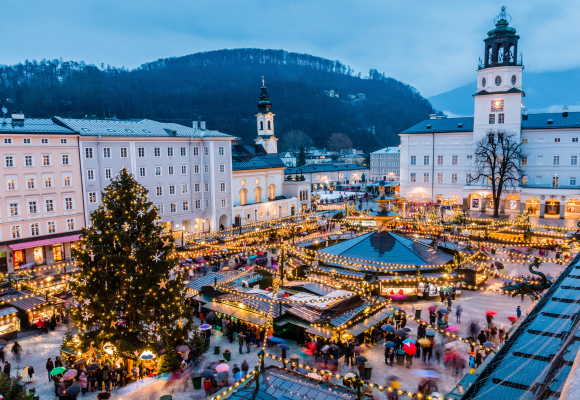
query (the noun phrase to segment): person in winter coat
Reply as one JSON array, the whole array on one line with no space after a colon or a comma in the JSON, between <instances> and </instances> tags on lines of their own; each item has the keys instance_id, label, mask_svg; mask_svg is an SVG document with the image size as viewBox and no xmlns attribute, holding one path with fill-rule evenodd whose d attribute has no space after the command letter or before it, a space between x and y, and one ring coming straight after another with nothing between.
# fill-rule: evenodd
<instances>
[{"instance_id":1,"label":"person in winter coat","mask_svg":"<svg viewBox=\"0 0 580 400\"><path fill-rule=\"evenodd\" d=\"M481 330L477 337L480 343L480 345L483 345L486 341L486 335L484 331L482 330Z\"/></svg>"},{"instance_id":2,"label":"person in winter coat","mask_svg":"<svg viewBox=\"0 0 580 400\"><path fill-rule=\"evenodd\" d=\"M394 348L390 348L389 351L389 355L388 353L389 359L389 365L392 366L395 358L395 350Z\"/></svg>"},{"instance_id":3,"label":"person in winter coat","mask_svg":"<svg viewBox=\"0 0 580 400\"><path fill-rule=\"evenodd\" d=\"M250 348L251 334L248 334L244 336L244 339L246 346L247 353L250 353Z\"/></svg>"},{"instance_id":4,"label":"person in winter coat","mask_svg":"<svg viewBox=\"0 0 580 400\"><path fill-rule=\"evenodd\" d=\"M55 368L60 367L62 367L62 360L60 356L58 356L55 361Z\"/></svg>"},{"instance_id":5,"label":"person in winter coat","mask_svg":"<svg viewBox=\"0 0 580 400\"><path fill-rule=\"evenodd\" d=\"M132 372L133 377L135 380L136 382L139 378L139 369L137 365L135 365L131 372Z\"/></svg>"},{"instance_id":6,"label":"person in winter coat","mask_svg":"<svg viewBox=\"0 0 580 400\"><path fill-rule=\"evenodd\" d=\"M426 325L424 324L419 324L419 325L417 329L417 338L425 338L426 336Z\"/></svg>"},{"instance_id":7,"label":"person in winter coat","mask_svg":"<svg viewBox=\"0 0 580 400\"><path fill-rule=\"evenodd\" d=\"M498 334L499 341L502 345L504 343L505 339L505 329L503 324L502 324L499 329Z\"/></svg>"},{"instance_id":8,"label":"person in winter coat","mask_svg":"<svg viewBox=\"0 0 580 400\"><path fill-rule=\"evenodd\" d=\"M345 350L345 364L348 365L353 365L354 361L353 359L354 353L354 346L349 342Z\"/></svg>"},{"instance_id":9,"label":"person in winter coat","mask_svg":"<svg viewBox=\"0 0 580 400\"><path fill-rule=\"evenodd\" d=\"M243 354L243 352L244 336L243 332L239 332L238 335L239 353L242 354Z\"/></svg>"},{"instance_id":10,"label":"person in winter coat","mask_svg":"<svg viewBox=\"0 0 580 400\"><path fill-rule=\"evenodd\" d=\"M50 330L53 331L55 330L56 324L56 317L54 313L53 313L50 320Z\"/></svg>"},{"instance_id":11,"label":"person in winter coat","mask_svg":"<svg viewBox=\"0 0 580 400\"><path fill-rule=\"evenodd\" d=\"M477 368L482 364L483 360L482 356L480 351L479 350L476 354L475 361L475 368Z\"/></svg>"},{"instance_id":12,"label":"person in winter coat","mask_svg":"<svg viewBox=\"0 0 580 400\"><path fill-rule=\"evenodd\" d=\"M249 366L245 359L241 365L241 370L244 376L247 375L249 368Z\"/></svg>"},{"instance_id":13,"label":"person in winter coat","mask_svg":"<svg viewBox=\"0 0 580 400\"><path fill-rule=\"evenodd\" d=\"M37 322L36 324L37 328L38 336L42 335L43 329L43 320L40 318Z\"/></svg>"},{"instance_id":14,"label":"person in winter coat","mask_svg":"<svg viewBox=\"0 0 580 400\"><path fill-rule=\"evenodd\" d=\"M430 311L429 314L429 320L430 325L434 325L436 321L436 313L434 311Z\"/></svg>"},{"instance_id":15,"label":"person in winter coat","mask_svg":"<svg viewBox=\"0 0 580 400\"><path fill-rule=\"evenodd\" d=\"M34 373L34 368L31 366L28 367L28 372L29 382L32 382Z\"/></svg>"},{"instance_id":16,"label":"person in winter coat","mask_svg":"<svg viewBox=\"0 0 580 400\"><path fill-rule=\"evenodd\" d=\"M3 371L3 373L7 375L8 376L10 376L11 364L7 361L5 361Z\"/></svg>"},{"instance_id":17,"label":"person in winter coat","mask_svg":"<svg viewBox=\"0 0 580 400\"><path fill-rule=\"evenodd\" d=\"M462 309L461 305L458 305L456 308L456 313L457 323L461 323L461 315L463 310Z\"/></svg>"},{"instance_id":18,"label":"person in winter coat","mask_svg":"<svg viewBox=\"0 0 580 400\"><path fill-rule=\"evenodd\" d=\"M359 372L359 376L361 380L364 380L364 374L365 364L364 362L360 362L357 367Z\"/></svg>"},{"instance_id":19,"label":"person in winter coat","mask_svg":"<svg viewBox=\"0 0 580 400\"><path fill-rule=\"evenodd\" d=\"M46 368L48 372L48 379L49 381L53 380L51 378L50 372L54 369L54 364L51 357L47 360L46 367Z\"/></svg>"},{"instance_id":20,"label":"person in winter coat","mask_svg":"<svg viewBox=\"0 0 580 400\"><path fill-rule=\"evenodd\" d=\"M87 391L87 379L84 373L85 372L81 373L79 380L80 380L80 385L82 393L82 396L85 396Z\"/></svg>"},{"instance_id":21,"label":"person in winter coat","mask_svg":"<svg viewBox=\"0 0 580 400\"><path fill-rule=\"evenodd\" d=\"M97 390L102 390L103 378L103 371L99 367L96 371L95 375L97 384Z\"/></svg>"},{"instance_id":22,"label":"person in winter coat","mask_svg":"<svg viewBox=\"0 0 580 400\"><path fill-rule=\"evenodd\" d=\"M469 361L470 374L471 373L472 375L475 370L475 353L471 353Z\"/></svg>"}]
</instances>

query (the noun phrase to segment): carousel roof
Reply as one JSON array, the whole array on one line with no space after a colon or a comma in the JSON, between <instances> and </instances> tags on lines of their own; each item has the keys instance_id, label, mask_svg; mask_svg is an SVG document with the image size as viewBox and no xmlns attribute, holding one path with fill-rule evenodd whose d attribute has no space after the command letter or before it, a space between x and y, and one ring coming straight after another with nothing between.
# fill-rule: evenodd
<instances>
[{"instance_id":1,"label":"carousel roof","mask_svg":"<svg viewBox=\"0 0 580 400\"><path fill-rule=\"evenodd\" d=\"M320 253L345 257L367 261L371 263L383 263L404 264L414 266L443 265L453 260L452 256L436 250L425 244L415 240L390 232L372 232L367 234L336 244L320 250Z\"/></svg>"}]
</instances>

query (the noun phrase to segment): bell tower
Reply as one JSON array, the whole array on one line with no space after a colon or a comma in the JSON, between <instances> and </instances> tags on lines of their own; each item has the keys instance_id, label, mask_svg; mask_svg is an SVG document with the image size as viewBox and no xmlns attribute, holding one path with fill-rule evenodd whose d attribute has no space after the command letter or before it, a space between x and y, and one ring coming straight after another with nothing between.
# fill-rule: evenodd
<instances>
[{"instance_id":1,"label":"bell tower","mask_svg":"<svg viewBox=\"0 0 580 400\"><path fill-rule=\"evenodd\" d=\"M521 52L518 57L518 41L520 37L516 33L516 29L508 25L512 18L506 12L505 5L495 20L495 28L489 31L484 41L484 58L479 60L478 71L477 91L474 95L475 102L474 115L474 143L488 131L499 131L515 133L519 136L521 132L521 116L522 100L525 95L522 84L523 63Z\"/></svg>"},{"instance_id":2,"label":"bell tower","mask_svg":"<svg viewBox=\"0 0 580 400\"><path fill-rule=\"evenodd\" d=\"M267 89L265 86L264 79L262 76L262 82L261 93L257 105L260 112L256 115L257 119L257 130L258 136L255 140L255 144L262 144L268 154L277 154L277 139L274 135L274 114L270 110L272 104L267 93Z\"/></svg>"}]
</instances>

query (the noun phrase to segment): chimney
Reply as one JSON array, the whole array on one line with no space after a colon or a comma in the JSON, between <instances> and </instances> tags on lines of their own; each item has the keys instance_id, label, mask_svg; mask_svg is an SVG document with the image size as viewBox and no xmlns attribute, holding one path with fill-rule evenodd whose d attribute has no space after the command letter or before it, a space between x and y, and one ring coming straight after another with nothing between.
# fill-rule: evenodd
<instances>
[{"instance_id":1,"label":"chimney","mask_svg":"<svg viewBox=\"0 0 580 400\"><path fill-rule=\"evenodd\" d=\"M430 119L436 119L437 115L438 114L429 114Z\"/></svg>"},{"instance_id":2,"label":"chimney","mask_svg":"<svg viewBox=\"0 0 580 400\"><path fill-rule=\"evenodd\" d=\"M193 121L192 125L194 129L199 129L198 126L198 121Z\"/></svg>"},{"instance_id":3,"label":"chimney","mask_svg":"<svg viewBox=\"0 0 580 400\"><path fill-rule=\"evenodd\" d=\"M12 113L11 117L13 121L24 121L25 119L24 115L21 111L21 113Z\"/></svg>"},{"instance_id":4,"label":"chimney","mask_svg":"<svg viewBox=\"0 0 580 400\"><path fill-rule=\"evenodd\" d=\"M205 130L206 129L206 125L205 121L200 121L200 128L201 130Z\"/></svg>"},{"instance_id":5,"label":"chimney","mask_svg":"<svg viewBox=\"0 0 580 400\"><path fill-rule=\"evenodd\" d=\"M525 108L523 109L524 113L522 117L523 120L528 120L527 109Z\"/></svg>"},{"instance_id":6,"label":"chimney","mask_svg":"<svg viewBox=\"0 0 580 400\"><path fill-rule=\"evenodd\" d=\"M568 108L569 107L565 106L564 105L563 110L562 116L564 117L568 117Z\"/></svg>"}]
</instances>

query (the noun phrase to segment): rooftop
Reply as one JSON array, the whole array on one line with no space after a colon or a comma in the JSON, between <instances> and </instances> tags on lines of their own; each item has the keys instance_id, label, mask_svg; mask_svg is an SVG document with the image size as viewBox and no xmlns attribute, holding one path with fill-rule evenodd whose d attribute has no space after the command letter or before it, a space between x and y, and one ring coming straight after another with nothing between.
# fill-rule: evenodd
<instances>
[{"instance_id":1,"label":"rooftop","mask_svg":"<svg viewBox=\"0 0 580 400\"><path fill-rule=\"evenodd\" d=\"M16 120L14 121L10 118L4 118L0 123L0 132L21 133L53 133L74 134L73 130L57 124L50 119L32 119Z\"/></svg>"},{"instance_id":2,"label":"rooftop","mask_svg":"<svg viewBox=\"0 0 580 400\"><path fill-rule=\"evenodd\" d=\"M371 153L369 154L399 154L400 152L400 147L396 146L398 147L386 147L384 148Z\"/></svg>"},{"instance_id":3,"label":"rooftop","mask_svg":"<svg viewBox=\"0 0 580 400\"><path fill-rule=\"evenodd\" d=\"M239 144L237 145L232 145L232 167L233 171L246 170L267 169L272 168L286 168L286 166L278 154L268 154L262 145L243 145Z\"/></svg>"},{"instance_id":4,"label":"rooftop","mask_svg":"<svg viewBox=\"0 0 580 400\"><path fill-rule=\"evenodd\" d=\"M327 163L323 164L313 165L298 167L288 167L284 170L284 174L295 174L301 169L303 174L310 173L318 173L339 171L360 170L368 170L368 168L360 165L339 163Z\"/></svg>"}]
</instances>

